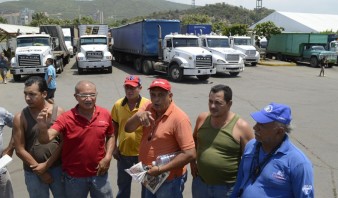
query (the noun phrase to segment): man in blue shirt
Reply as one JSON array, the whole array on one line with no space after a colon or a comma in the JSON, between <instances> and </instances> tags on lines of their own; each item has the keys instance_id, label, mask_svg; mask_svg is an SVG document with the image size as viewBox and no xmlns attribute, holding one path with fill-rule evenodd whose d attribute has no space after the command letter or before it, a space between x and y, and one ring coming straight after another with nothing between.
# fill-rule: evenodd
<instances>
[{"instance_id":1,"label":"man in blue shirt","mask_svg":"<svg viewBox=\"0 0 338 198\"><path fill-rule=\"evenodd\" d=\"M53 65L53 60L52 58L48 58L46 61L46 65L48 66L45 75L45 79L47 83L48 87L47 95L45 99L50 103L53 104L54 102L54 96L56 89L56 71Z\"/></svg>"},{"instance_id":2,"label":"man in blue shirt","mask_svg":"<svg viewBox=\"0 0 338 198\"><path fill-rule=\"evenodd\" d=\"M236 183L231 197L240 197L244 198L259 197L284 197L293 198L314 197L313 176L313 171L311 163L301 150L291 143L288 134L290 133L291 111L289 106L282 104L272 103L259 111L251 114L252 118L256 121L256 125L252 128L255 130L255 138L247 143L240 165Z\"/></svg>"}]
</instances>

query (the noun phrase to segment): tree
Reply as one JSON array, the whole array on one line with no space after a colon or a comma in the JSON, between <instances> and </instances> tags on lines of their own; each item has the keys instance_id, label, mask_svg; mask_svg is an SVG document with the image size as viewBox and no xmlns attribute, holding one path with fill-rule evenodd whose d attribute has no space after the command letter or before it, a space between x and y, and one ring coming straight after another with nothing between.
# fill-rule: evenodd
<instances>
[{"instance_id":1,"label":"tree","mask_svg":"<svg viewBox=\"0 0 338 198\"><path fill-rule=\"evenodd\" d=\"M6 18L0 17L0 23L7 24L8 22Z\"/></svg>"},{"instance_id":2,"label":"tree","mask_svg":"<svg viewBox=\"0 0 338 198\"><path fill-rule=\"evenodd\" d=\"M79 18L81 19L77 18L73 19L73 23L74 25L85 24L98 24L98 22L93 19L93 18L89 16L85 16L83 17Z\"/></svg>"},{"instance_id":3,"label":"tree","mask_svg":"<svg viewBox=\"0 0 338 198\"><path fill-rule=\"evenodd\" d=\"M192 15L184 15L181 20L182 24L182 25L195 24L211 24L211 18L209 16L205 15L194 14Z\"/></svg>"},{"instance_id":4,"label":"tree","mask_svg":"<svg viewBox=\"0 0 338 198\"><path fill-rule=\"evenodd\" d=\"M268 40L270 39L272 35L279 34L285 29L282 27L277 27L272 21L268 21L256 25L254 29L254 34L258 36L264 36Z\"/></svg>"},{"instance_id":5,"label":"tree","mask_svg":"<svg viewBox=\"0 0 338 198\"><path fill-rule=\"evenodd\" d=\"M37 27L41 25L45 25L49 24L49 20L48 16L44 15L46 14L42 12L37 12L33 14L32 17L32 22L31 20L30 26L34 26Z\"/></svg>"},{"instance_id":6,"label":"tree","mask_svg":"<svg viewBox=\"0 0 338 198\"><path fill-rule=\"evenodd\" d=\"M231 26L226 28L224 34L227 35L245 35L247 34L248 26L249 25L243 24L235 24Z\"/></svg>"}]
</instances>

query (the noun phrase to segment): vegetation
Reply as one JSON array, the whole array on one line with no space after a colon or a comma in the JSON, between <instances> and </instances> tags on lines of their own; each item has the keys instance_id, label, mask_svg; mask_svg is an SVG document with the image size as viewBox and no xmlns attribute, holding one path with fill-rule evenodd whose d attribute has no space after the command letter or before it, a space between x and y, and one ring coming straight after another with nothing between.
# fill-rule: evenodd
<instances>
[{"instance_id":1,"label":"vegetation","mask_svg":"<svg viewBox=\"0 0 338 198\"><path fill-rule=\"evenodd\" d=\"M260 36L264 36L268 40L270 39L272 35L279 34L285 29L282 27L277 27L272 21L268 21L256 25L256 28L255 26L254 31L255 35Z\"/></svg>"},{"instance_id":2,"label":"vegetation","mask_svg":"<svg viewBox=\"0 0 338 198\"><path fill-rule=\"evenodd\" d=\"M7 24L7 19L6 19L2 17L0 17L0 23Z\"/></svg>"}]
</instances>

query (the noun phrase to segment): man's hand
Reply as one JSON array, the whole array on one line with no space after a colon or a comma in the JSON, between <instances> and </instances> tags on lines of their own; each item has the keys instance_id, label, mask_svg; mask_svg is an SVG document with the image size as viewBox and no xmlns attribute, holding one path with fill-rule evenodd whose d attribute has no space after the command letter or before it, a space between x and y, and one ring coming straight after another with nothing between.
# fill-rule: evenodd
<instances>
[{"instance_id":1,"label":"man's hand","mask_svg":"<svg viewBox=\"0 0 338 198\"><path fill-rule=\"evenodd\" d=\"M39 177L42 181L44 183L49 184L53 183L53 179L50 173L46 172L41 175L39 175Z\"/></svg>"},{"instance_id":2,"label":"man's hand","mask_svg":"<svg viewBox=\"0 0 338 198\"><path fill-rule=\"evenodd\" d=\"M144 126L147 127L153 124L154 124L155 120L152 116L151 112L147 111L143 112L141 112L138 116L139 121L143 127Z\"/></svg>"},{"instance_id":3,"label":"man's hand","mask_svg":"<svg viewBox=\"0 0 338 198\"><path fill-rule=\"evenodd\" d=\"M191 162L190 161L191 174L194 179L197 175L198 177L198 171L196 161L195 160Z\"/></svg>"},{"instance_id":4,"label":"man's hand","mask_svg":"<svg viewBox=\"0 0 338 198\"><path fill-rule=\"evenodd\" d=\"M120 152L118 147L116 146L113 152L113 156L115 158L113 159L120 160Z\"/></svg>"},{"instance_id":5,"label":"man's hand","mask_svg":"<svg viewBox=\"0 0 338 198\"><path fill-rule=\"evenodd\" d=\"M47 127L47 119L49 115L48 114L48 107L44 107L46 108L42 109L40 113L38 114L37 118L37 122L41 128L41 126L43 127Z\"/></svg>"},{"instance_id":6,"label":"man's hand","mask_svg":"<svg viewBox=\"0 0 338 198\"><path fill-rule=\"evenodd\" d=\"M97 176L100 176L106 174L109 168L110 164L111 158L110 159L106 157L104 157L99 163L96 169L97 169Z\"/></svg>"},{"instance_id":7,"label":"man's hand","mask_svg":"<svg viewBox=\"0 0 338 198\"><path fill-rule=\"evenodd\" d=\"M34 165L30 165L30 167L33 171L35 173L40 176L41 175L43 175L47 170L47 162L43 162L43 163L36 164Z\"/></svg>"},{"instance_id":8,"label":"man's hand","mask_svg":"<svg viewBox=\"0 0 338 198\"><path fill-rule=\"evenodd\" d=\"M161 174L161 170L159 166L148 166L149 170L148 169L147 174L151 175L152 176L157 176Z\"/></svg>"}]
</instances>

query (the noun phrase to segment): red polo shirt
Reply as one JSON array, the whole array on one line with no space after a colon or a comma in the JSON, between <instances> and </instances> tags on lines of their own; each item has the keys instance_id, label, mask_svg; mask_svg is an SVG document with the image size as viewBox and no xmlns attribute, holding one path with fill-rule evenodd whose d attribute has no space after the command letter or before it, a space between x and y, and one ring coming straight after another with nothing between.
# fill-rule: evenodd
<instances>
[{"instance_id":1,"label":"red polo shirt","mask_svg":"<svg viewBox=\"0 0 338 198\"><path fill-rule=\"evenodd\" d=\"M94 114L91 120L89 121L84 117L78 114L77 105L76 107L60 115L56 121L51 127L63 135L62 160L62 170L73 177L86 177L95 176L97 172L97 168L99 161L106 155L105 148L106 137L114 134L114 131L110 114L106 109L96 106Z\"/></svg>"}]
</instances>

